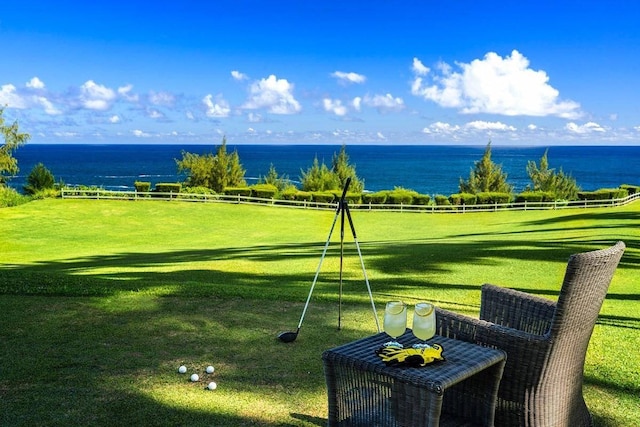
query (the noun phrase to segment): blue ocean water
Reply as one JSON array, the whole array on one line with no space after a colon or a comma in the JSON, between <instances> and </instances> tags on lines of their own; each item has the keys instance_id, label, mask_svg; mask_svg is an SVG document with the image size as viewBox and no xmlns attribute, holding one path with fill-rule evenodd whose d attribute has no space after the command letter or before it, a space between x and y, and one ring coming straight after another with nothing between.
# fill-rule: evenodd
<instances>
[{"instance_id":1,"label":"blue ocean water","mask_svg":"<svg viewBox=\"0 0 640 427\"><path fill-rule=\"evenodd\" d=\"M14 152L21 172L9 182L12 187L20 189L25 185L28 174L36 163L42 163L60 180L69 185L79 184L100 186L106 189L133 189L134 181L175 182L186 178L177 174L176 159L182 158L182 151L201 154L215 152L218 146L185 145L48 145L27 144ZM397 186L415 190L424 194L450 194L458 192L459 178L467 179L471 170L484 153L486 146L430 146L354 145L345 147L351 164L355 165L357 175L365 181L365 189L371 191L391 189ZM552 146L547 149L550 168L560 169L574 177L582 190L616 187L622 184L640 185L640 146ZM315 157L329 166L333 156L342 147L333 145L228 145L228 151L237 150L249 184L256 183L260 176L266 175L272 163L279 174L285 174L295 182L312 164ZM501 165L515 191L522 191L530 183L526 170L527 161L533 160L538 163L547 147L512 147L492 146L492 161Z\"/></svg>"}]
</instances>

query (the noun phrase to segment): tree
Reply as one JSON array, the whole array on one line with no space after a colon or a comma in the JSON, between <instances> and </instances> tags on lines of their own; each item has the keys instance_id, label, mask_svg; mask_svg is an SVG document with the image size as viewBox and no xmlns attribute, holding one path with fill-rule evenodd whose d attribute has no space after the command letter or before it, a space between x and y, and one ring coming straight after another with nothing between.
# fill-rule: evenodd
<instances>
[{"instance_id":1,"label":"tree","mask_svg":"<svg viewBox=\"0 0 640 427\"><path fill-rule=\"evenodd\" d=\"M580 189L575 180L569 175L565 175L561 168L557 174L554 169L549 169L548 158L548 148L541 158L539 167L534 161L529 161L526 168L528 174L532 182L534 191L539 191L552 193L555 200L575 200Z\"/></svg>"},{"instance_id":2,"label":"tree","mask_svg":"<svg viewBox=\"0 0 640 427\"><path fill-rule=\"evenodd\" d=\"M340 152L338 154L334 153L332 160L332 170L339 180L339 187L343 188L346 182L347 178L352 177L349 190L353 192L360 193L364 190L364 181L358 178L356 173L355 166L349 163L349 157L346 151L346 146L342 145Z\"/></svg>"},{"instance_id":3,"label":"tree","mask_svg":"<svg viewBox=\"0 0 640 427\"><path fill-rule=\"evenodd\" d=\"M301 170L301 182L303 191L325 191L337 189L340 187L340 182L336 174L329 169L324 162L321 165L316 155L311 167L306 172Z\"/></svg>"},{"instance_id":4,"label":"tree","mask_svg":"<svg viewBox=\"0 0 640 427\"><path fill-rule=\"evenodd\" d=\"M226 147L226 137L223 137L222 145L218 147L216 155L211 154L201 155L190 153L183 151L181 160L176 160L178 172L188 172L187 183L191 187L201 186L209 188L219 193L223 192L226 187L233 186L243 186L247 184L244 179L245 171L241 164L237 150L229 154Z\"/></svg>"},{"instance_id":5,"label":"tree","mask_svg":"<svg viewBox=\"0 0 640 427\"><path fill-rule=\"evenodd\" d=\"M42 190L54 188L55 184L55 180L54 176L49 169L48 169L41 163L39 163L35 166L34 166L27 178L27 184L23 187L26 193L32 195L37 193Z\"/></svg>"},{"instance_id":6,"label":"tree","mask_svg":"<svg viewBox=\"0 0 640 427\"><path fill-rule=\"evenodd\" d=\"M507 174L502 171L502 167L491 160L491 141L489 141L481 160L474 162L474 168L470 173L469 179L466 181L460 178L459 188L461 193L469 193L476 194L482 192L491 192L512 193L512 187L507 181Z\"/></svg>"},{"instance_id":7,"label":"tree","mask_svg":"<svg viewBox=\"0 0 640 427\"><path fill-rule=\"evenodd\" d=\"M0 185L4 185L9 177L18 173L19 171L17 159L13 158L13 152L20 146L24 144L30 139L30 135L27 133L20 133L17 121L16 121L11 125L5 125L5 121L3 116L4 108L0 108L0 133L4 139L4 144L0 148Z\"/></svg>"},{"instance_id":8,"label":"tree","mask_svg":"<svg viewBox=\"0 0 640 427\"><path fill-rule=\"evenodd\" d=\"M259 180L259 183L265 184L269 184L273 185L281 192L292 185L288 175L282 175L278 174L274 165L270 163L270 168L266 176L262 177L262 175Z\"/></svg>"}]
</instances>

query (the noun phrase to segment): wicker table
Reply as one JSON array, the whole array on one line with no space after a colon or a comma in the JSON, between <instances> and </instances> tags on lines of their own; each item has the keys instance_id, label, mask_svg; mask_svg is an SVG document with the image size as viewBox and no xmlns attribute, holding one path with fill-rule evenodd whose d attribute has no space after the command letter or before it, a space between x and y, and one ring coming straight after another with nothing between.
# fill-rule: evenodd
<instances>
[{"instance_id":1,"label":"wicker table","mask_svg":"<svg viewBox=\"0 0 640 427\"><path fill-rule=\"evenodd\" d=\"M380 333L324 352L322 356L328 391L328 426L404 427L425 426L493 426L496 397L507 354L502 351L447 338L436 336L427 342L441 344L445 361L418 368L386 366L375 353L376 349L389 340L388 334ZM418 341L408 329L399 340L406 347Z\"/></svg>"}]
</instances>

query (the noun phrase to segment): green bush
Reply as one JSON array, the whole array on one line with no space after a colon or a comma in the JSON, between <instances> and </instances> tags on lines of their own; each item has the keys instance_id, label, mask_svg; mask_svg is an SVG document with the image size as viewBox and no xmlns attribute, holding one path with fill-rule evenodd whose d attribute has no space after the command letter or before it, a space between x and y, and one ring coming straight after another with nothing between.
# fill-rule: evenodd
<instances>
[{"instance_id":1,"label":"green bush","mask_svg":"<svg viewBox=\"0 0 640 427\"><path fill-rule=\"evenodd\" d=\"M415 196L414 197L413 201L414 205L417 205L424 206L428 205L431 199L430 195L419 194Z\"/></svg>"},{"instance_id":2,"label":"green bush","mask_svg":"<svg viewBox=\"0 0 640 427\"><path fill-rule=\"evenodd\" d=\"M595 191L584 191L578 192L578 200L610 200L624 198L628 196L628 191L623 188L615 188L613 189L599 189Z\"/></svg>"},{"instance_id":3,"label":"green bush","mask_svg":"<svg viewBox=\"0 0 640 427\"><path fill-rule=\"evenodd\" d=\"M451 201L450 201L449 197L440 194L436 194L434 198L435 204L438 206L447 206L451 205Z\"/></svg>"},{"instance_id":4,"label":"green bush","mask_svg":"<svg viewBox=\"0 0 640 427\"><path fill-rule=\"evenodd\" d=\"M477 198L476 203L481 205L486 204L504 204L508 203L511 199L511 193L495 192L481 192L476 194Z\"/></svg>"},{"instance_id":5,"label":"green bush","mask_svg":"<svg viewBox=\"0 0 640 427\"><path fill-rule=\"evenodd\" d=\"M334 193L330 192L311 192L313 201L319 203L330 203L334 201L335 197Z\"/></svg>"},{"instance_id":6,"label":"green bush","mask_svg":"<svg viewBox=\"0 0 640 427\"><path fill-rule=\"evenodd\" d=\"M24 191L28 194L33 195L43 190L49 189L53 189L55 185L55 179L53 175L42 163L38 163L38 164L34 166L27 178L27 185L24 186Z\"/></svg>"},{"instance_id":7,"label":"green bush","mask_svg":"<svg viewBox=\"0 0 640 427\"><path fill-rule=\"evenodd\" d=\"M35 200L40 200L50 198L56 198L60 197L60 190L56 188L47 188L38 191L34 194L31 195L31 198Z\"/></svg>"},{"instance_id":8,"label":"green bush","mask_svg":"<svg viewBox=\"0 0 640 427\"><path fill-rule=\"evenodd\" d=\"M142 192L146 193L150 191L151 187L151 182L146 182L136 181L135 180L134 185L136 192Z\"/></svg>"},{"instance_id":9,"label":"green bush","mask_svg":"<svg viewBox=\"0 0 640 427\"><path fill-rule=\"evenodd\" d=\"M178 183L157 183L155 187L155 192L162 193L179 193L181 192L182 184Z\"/></svg>"},{"instance_id":10,"label":"green bush","mask_svg":"<svg viewBox=\"0 0 640 427\"><path fill-rule=\"evenodd\" d=\"M388 192L386 204L393 204L397 205L401 204L408 205L412 204L414 197L420 195L415 191L406 189L397 187L393 190Z\"/></svg>"},{"instance_id":11,"label":"green bush","mask_svg":"<svg viewBox=\"0 0 640 427\"><path fill-rule=\"evenodd\" d=\"M625 184L624 184L619 187L622 189L628 190L627 191L629 196L630 195L640 193L640 186Z\"/></svg>"},{"instance_id":12,"label":"green bush","mask_svg":"<svg viewBox=\"0 0 640 427\"><path fill-rule=\"evenodd\" d=\"M477 198L475 194L467 193L457 193L452 195L448 198L452 205L463 205L467 206L476 204Z\"/></svg>"},{"instance_id":13,"label":"green bush","mask_svg":"<svg viewBox=\"0 0 640 427\"><path fill-rule=\"evenodd\" d=\"M274 198L277 192L277 187L272 184L257 184L250 187L251 191L251 195L254 197L261 198L270 199Z\"/></svg>"},{"instance_id":14,"label":"green bush","mask_svg":"<svg viewBox=\"0 0 640 427\"><path fill-rule=\"evenodd\" d=\"M250 187L226 187L223 192L225 195L229 195L240 196L250 197L252 193L252 191Z\"/></svg>"},{"instance_id":15,"label":"green bush","mask_svg":"<svg viewBox=\"0 0 640 427\"><path fill-rule=\"evenodd\" d=\"M294 200L306 202L310 202L313 200L313 196L311 192L301 191L296 191L294 195Z\"/></svg>"},{"instance_id":16,"label":"green bush","mask_svg":"<svg viewBox=\"0 0 640 427\"><path fill-rule=\"evenodd\" d=\"M12 207L20 205L26 203L30 200L27 196L22 195L12 188L0 185L0 208L5 207Z\"/></svg>"},{"instance_id":17,"label":"green bush","mask_svg":"<svg viewBox=\"0 0 640 427\"><path fill-rule=\"evenodd\" d=\"M554 198L553 193L549 192L539 191L526 191L521 193L520 193L515 196L515 203L535 202L534 203L540 202L553 201Z\"/></svg>"},{"instance_id":18,"label":"green bush","mask_svg":"<svg viewBox=\"0 0 640 427\"><path fill-rule=\"evenodd\" d=\"M364 193L362 196L362 203L367 204L382 204L386 203L388 192L386 191L378 191L380 192L370 193Z\"/></svg>"}]
</instances>

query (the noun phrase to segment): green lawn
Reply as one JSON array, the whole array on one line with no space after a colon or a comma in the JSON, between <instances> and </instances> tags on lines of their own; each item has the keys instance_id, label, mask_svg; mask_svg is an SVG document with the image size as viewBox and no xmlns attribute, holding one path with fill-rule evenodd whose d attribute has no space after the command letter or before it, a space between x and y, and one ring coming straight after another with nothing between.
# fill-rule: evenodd
<instances>
[{"instance_id":1,"label":"green lawn","mask_svg":"<svg viewBox=\"0 0 640 427\"><path fill-rule=\"evenodd\" d=\"M275 340L278 332L296 327L334 217L334 212L258 206L152 201L125 201L41 200L0 211L0 425L49 426L85 425L212 426L323 426L326 422L327 403L321 357L322 350L377 332L360 266L349 228L345 236L344 287L342 329L337 331L339 254L339 223L336 229L299 337L292 345ZM640 360L637 356L640 345L640 202L625 207L583 210L440 214L351 211L379 314L388 299L399 298L411 304L423 298L451 310L477 316L480 284L490 282L555 299L569 254L596 249L624 239L628 247L611 286L587 354L584 394L598 426L640 426ZM194 384L176 370L182 363L205 378ZM211 379L219 383L216 391L203 390ZM211 377L202 373L209 363L217 369Z\"/></svg>"}]
</instances>

